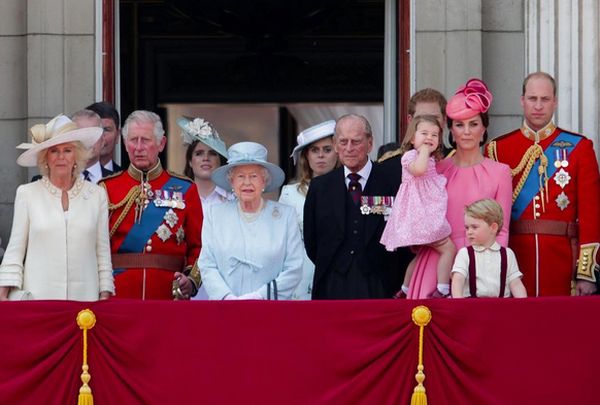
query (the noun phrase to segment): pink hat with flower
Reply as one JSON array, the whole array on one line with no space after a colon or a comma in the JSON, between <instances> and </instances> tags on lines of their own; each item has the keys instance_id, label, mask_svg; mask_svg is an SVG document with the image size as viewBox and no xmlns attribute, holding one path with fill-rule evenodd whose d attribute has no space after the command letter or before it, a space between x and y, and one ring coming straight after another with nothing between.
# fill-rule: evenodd
<instances>
[{"instance_id":1,"label":"pink hat with flower","mask_svg":"<svg viewBox=\"0 0 600 405\"><path fill-rule=\"evenodd\" d=\"M448 117L454 120L461 120L470 118L480 113L484 113L488 111L492 103L493 97L486 84L481 79L472 78L467 81L465 85L459 87L448 103L446 109L446 113Z\"/></svg>"}]
</instances>

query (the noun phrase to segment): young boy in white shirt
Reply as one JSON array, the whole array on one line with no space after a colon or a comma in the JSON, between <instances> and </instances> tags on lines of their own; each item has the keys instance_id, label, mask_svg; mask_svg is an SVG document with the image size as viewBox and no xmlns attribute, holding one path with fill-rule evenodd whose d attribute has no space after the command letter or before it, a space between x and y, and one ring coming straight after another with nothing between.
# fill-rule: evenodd
<instances>
[{"instance_id":1,"label":"young boy in white shirt","mask_svg":"<svg viewBox=\"0 0 600 405\"><path fill-rule=\"evenodd\" d=\"M521 279L523 275L520 271L513 251L509 248L502 247L496 240L497 234L503 223L503 214L501 206L494 200L486 199L474 202L465 208L465 226L467 238L471 246L461 248L457 253L452 270L451 292L453 298L474 297L508 297L525 298L527 294Z\"/></svg>"}]
</instances>

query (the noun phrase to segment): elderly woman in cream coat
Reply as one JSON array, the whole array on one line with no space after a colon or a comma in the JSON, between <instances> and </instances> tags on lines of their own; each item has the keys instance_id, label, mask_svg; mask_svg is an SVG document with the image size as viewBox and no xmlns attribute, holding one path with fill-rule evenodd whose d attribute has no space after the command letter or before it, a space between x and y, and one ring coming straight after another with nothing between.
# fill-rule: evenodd
<instances>
[{"instance_id":1,"label":"elderly woman in cream coat","mask_svg":"<svg viewBox=\"0 0 600 405\"><path fill-rule=\"evenodd\" d=\"M103 129L98 127L79 128L66 116L60 115L45 125L39 124L31 128L32 143L18 146L26 151L19 156L17 163L24 167L38 166L43 176L40 180L18 187L15 200L13 224L10 239L0 269L0 300L11 299L52 299L90 301L108 298L114 291L108 232L107 198L103 189L92 183L83 180L81 173L85 166L89 149L102 137Z\"/></svg>"},{"instance_id":2,"label":"elderly woman in cream coat","mask_svg":"<svg viewBox=\"0 0 600 405\"><path fill-rule=\"evenodd\" d=\"M284 173L279 167L267 162L267 149L255 142L242 142L230 146L228 164L214 171L212 177L215 184L225 189L232 189L239 200L209 206L204 213L202 236L203 246L198 262L204 286L210 299L290 299L302 275L303 249L295 212L291 207L264 199L262 193L277 190L284 180Z\"/></svg>"}]
</instances>

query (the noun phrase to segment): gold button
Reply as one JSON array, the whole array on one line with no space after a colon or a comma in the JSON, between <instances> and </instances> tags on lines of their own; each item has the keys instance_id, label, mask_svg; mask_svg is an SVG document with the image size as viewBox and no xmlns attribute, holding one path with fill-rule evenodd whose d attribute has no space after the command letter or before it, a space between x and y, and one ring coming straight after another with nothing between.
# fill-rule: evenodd
<instances>
[{"instance_id":1,"label":"gold button","mask_svg":"<svg viewBox=\"0 0 600 405\"><path fill-rule=\"evenodd\" d=\"M150 245L152 244L152 240L150 239L148 239L147 244Z\"/></svg>"},{"instance_id":2,"label":"gold button","mask_svg":"<svg viewBox=\"0 0 600 405\"><path fill-rule=\"evenodd\" d=\"M540 213L536 212L535 215L535 217L539 217L542 215Z\"/></svg>"},{"instance_id":3,"label":"gold button","mask_svg":"<svg viewBox=\"0 0 600 405\"><path fill-rule=\"evenodd\" d=\"M541 199L540 198L539 194L538 196L537 194L534 199L537 200Z\"/></svg>"},{"instance_id":4,"label":"gold button","mask_svg":"<svg viewBox=\"0 0 600 405\"><path fill-rule=\"evenodd\" d=\"M145 248L147 252L151 252L152 251L152 247L150 246L146 246L146 248Z\"/></svg>"},{"instance_id":5,"label":"gold button","mask_svg":"<svg viewBox=\"0 0 600 405\"><path fill-rule=\"evenodd\" d=\"M538 209L540 208L540 204L535 204L535 208Z\"/></svg>"}]
</instances>

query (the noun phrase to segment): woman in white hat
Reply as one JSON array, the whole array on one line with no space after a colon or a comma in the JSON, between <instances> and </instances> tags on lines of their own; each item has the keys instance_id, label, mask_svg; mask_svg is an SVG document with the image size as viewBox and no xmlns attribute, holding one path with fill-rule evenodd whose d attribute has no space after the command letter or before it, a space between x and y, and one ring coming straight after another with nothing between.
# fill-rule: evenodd
<instances>
[{"instance_id":1,"label":"woman in white hat","mask_svg":"<svg viewBox=\"0 0 600 405\"><path fill-rule=\"evenodd\" d=\"M228 151L228 164L213 171L212 180L223 189L232 189L238 200L209 206L204 212L202 235L203 245L198 262L204 286L210 299L290 299L302 275L302 242L294 211L291 207L263 199L263 193L273 191L280 187L284 179L284 173L278 166L267 162L267 151L264 146L253 142L241 142L231 146Z\"/></svg>"},{"instance_id":2,"label":"woman in white hat","mask_svg":"<svg viewBox=\"0 0 600 405\"><path fill-rule=\"evenodd\" d=\"M297 137L297 145L294 149L291 156L297 168L297 176L295 181L283 187L280 195L279 202L289 205L295 208L297 215L297 219L301 232L303 231L303 209L310 182L313 178L331 171L337 166L338 158L333 145L333 136L335 128L335 120L329 120L311 127L301 132ZM298 287L293 295L293 299L307 300L311 298L314 265L310 260L303 249L304 256L303 275Z\"/></svg>"},{"instance_id":3,"label":"woman in white hat","mask_svg":"<svg viewBox=\"0 0 600 405\"><path fill-rule=\"evenodd\" d=\"M108 231L107 196L102 188L82 179L81 172L85 167L89 150L101 137L103 130L97 127L81 128L64 115L59 115L46 124L39 124L31 127L32 143L19 145L20 149L28 149L17 158L17 164L26 167L33 167L37 165L42 175L42 180L18 186L15 199L13 223L9 242L0 269L0 300L11 299L52 299L90 301L108 298L114 291Z\"/></svg>"},{"instance_id":4,"label":"woman in white hat","mask_svg":"<svg viewBox=\"0 0 600 405\"><path fill-rule=\"evenodd\" d=\"M201 198L202 206L205 207L214 203L219 203L233 199L232 194L218 186L212 181L211 176L214 171L219 167L227 163L227 152L225 143L221 140L218 133L209 122L201 118L195 118L193 119L184 117L176 121L182 130L183 143L187 146L185 158L186 158L184 174L195 182Z\"/></svg>"}]
</instances>

